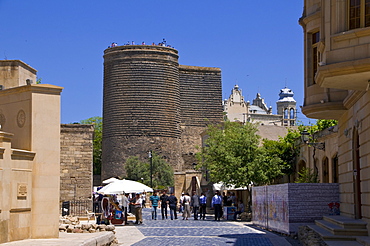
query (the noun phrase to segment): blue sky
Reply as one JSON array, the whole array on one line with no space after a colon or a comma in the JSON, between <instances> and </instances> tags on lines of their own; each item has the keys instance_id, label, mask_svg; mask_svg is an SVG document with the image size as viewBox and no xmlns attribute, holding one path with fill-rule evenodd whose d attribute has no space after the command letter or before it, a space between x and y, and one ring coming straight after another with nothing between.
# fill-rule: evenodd
<instances>
[{"instance_id":1,"label":"blue sky","mask_svg":"<svg viewBox=\"0 0 370 246\"><path fill-rule=\"evenodd\" d=\"M230 0L147 1L123 0L112 1L84 0L73 1L47 0L0 0L0 59L19 59L38 70L38 77L42 79L42 83L53 84L64 87L62 94L62 123L76 122L94 116L102 116L103 58L103 52L112 41L121 45L129 41L152 43L161 41L163 37L180 52L179 64L186 65L220 67L222 71L223 98L227 98L236 82L242 88L245 99L252 101L258 91L268 104L272 106L275 114L279 90L286 85L294 91L299 113L298 118L305 123L309 122L300 111L299 107L303 102L303 30L297 23L303 9L303 1L295 0L274 1Z\"/></svg>"}]
</instances>

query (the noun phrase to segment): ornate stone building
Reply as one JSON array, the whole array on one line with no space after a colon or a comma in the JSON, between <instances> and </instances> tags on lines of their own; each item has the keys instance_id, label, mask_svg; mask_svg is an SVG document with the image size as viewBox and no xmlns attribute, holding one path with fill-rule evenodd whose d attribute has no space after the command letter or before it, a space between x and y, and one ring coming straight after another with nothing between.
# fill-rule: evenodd
<instances>
[{"instance_id":1,"label":"ornate stone building","mask_svg":"<svg viewBox=\"0 0 370 246\"><path fill-rule=\"evenodd\" d=\"M196 146L201 146L201 139L200 134L205 128L207 124L222 122L221 87L221 70L217 68L178 65L178 51L170 47L151 45L126 45L109 48L104 51L104 85L103 108L103 142L102 165L102 179L114 176L125 176L124 163L129 156L138 156L142 159L147 159L150 150L159 154L173 166L175 171L180 171L192 168L195 158Z\"/></svg>"},{"instance_id":2,"label":"ornate stone building","mask_svg":"<svg viewBox=\"0 0 370 246\"><path fill-rule=\"evenodd\" d=\"M231 121L248 122L253 122L262 125L292 126L294 126L296 122L296 102L293 98L294 94L291 89L285 88L280 90L279 96L279 100L276 102L277 106L277 114L272 114L272 107L267 107L266 103L259 93L257 93L256 97L251 104L249 101L245 101L241 90L238 85L235 85L231 92L230 98L223 100L223 108L226 119Z\"/></svg>"},{"instance_id":3,"label":"ornate stone building","mask_svg":"<svg viewBox=\"0 0 370 246\"><path fill-rule=\"evenodd\" d=\"M369 51L370 41L369 1L361 0L357 1L337 0L305 0L303 13L300 19L300 23L304 31L304 64L305 78L304 82L305 96L302 111L307 117L321 119L338 119L338 127L337 136L333 144L337 143L337 153L331 152L326 158L333 159L332 165L327 168L331 170L337 170L339 173L328 180L335 183L335 176L340 184L340 214L357 219L361 218L366 221L370 222L370 192L369 188L370 182L370 166L369 162L370 154L370 94L369 90L370 72L370 55ZM318 159L318 166L325 166L325 159ZM329 143L325 145L325 150L329 148L336 149ZM312 163L305 164L312 166Z\"/></svg>"}]
</instances>

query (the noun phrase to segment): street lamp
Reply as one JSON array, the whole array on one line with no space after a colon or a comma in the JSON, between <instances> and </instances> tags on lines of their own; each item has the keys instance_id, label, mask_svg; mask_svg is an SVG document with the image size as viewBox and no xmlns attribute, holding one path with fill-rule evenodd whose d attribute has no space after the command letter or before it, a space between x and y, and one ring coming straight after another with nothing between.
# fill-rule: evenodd
<instances>
[{"instance_id":1,"label":"street lamp","mask_svg":"<svg viewBox=\"0 0 370 246\"><path fill-rule=\"evenodd\" d=\"M313 142L309 142L310 138L309 139L310 135L307 130L303 130L305 131L301 132L301 138L303 143L313 147L316 149L322 150L325 151L325 142L317 142L319 143Z\"/></svg>"},{"instance_id":2,"label":"street lamp","mask_svg":"<svg viewBox=\"0 0 370 246\"><path fill-rule=\"evenodd\" d=\"M150 187L153 188L152 175L153 170L152 159L152 153L150 149L149 153L150 167Z\"/></svg>"}]
</instances>

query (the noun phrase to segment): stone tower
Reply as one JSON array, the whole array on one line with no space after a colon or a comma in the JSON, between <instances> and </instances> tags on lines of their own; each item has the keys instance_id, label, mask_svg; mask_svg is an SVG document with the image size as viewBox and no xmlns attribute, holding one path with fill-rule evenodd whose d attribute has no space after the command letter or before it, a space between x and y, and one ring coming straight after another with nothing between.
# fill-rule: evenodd
<instances>
[{"instance_id":1,"label":"stone tower","mask_svg":"<svg viewBox=\"0 0 370 246\"><path fill-rule=\"evenodd\" d=\"M180 95L178 51L170 47L141 45L128 45L109 48L104 51L103 133L102 178L125 174L123 163L130 156L140 156L144 158L143 153L147 153L151 150L161 154L176 170L180 164L180 151L178 147L180 143Z\"/></svg>"},{"instance_id":2,"label":"stone tower","mask_svg":"<svg viewBox=\"0 0 370 246\"><path fill-rule=\"evenodd\" d=\"M283 125L286 126L294 126L296 123L296 102L294 98L293 99L294 94L292 90L286 87L285 88L280 90L279 96L279 100L276 102L277 106L277 110L279 115L283 115Z\"/></svg>"}]
</instances>

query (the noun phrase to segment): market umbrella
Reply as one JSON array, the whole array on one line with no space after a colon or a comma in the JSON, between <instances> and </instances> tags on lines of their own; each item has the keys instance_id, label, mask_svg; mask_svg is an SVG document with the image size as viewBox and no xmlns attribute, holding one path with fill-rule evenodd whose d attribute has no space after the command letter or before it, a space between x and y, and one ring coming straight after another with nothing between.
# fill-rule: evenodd
<instances>
[{"instance_id":1,"label":"market umbrella","mask_svg":"<svg viewBox=\"0 0 370 246\"><path fill-rule=\"evenodd\" d=\"M153 192L153 189L141 183L136 181L123 179L124 180L118 180L108 184L98 191L98 193L105 194L115 194L130 193L151 192Z\"/></svg>"},{"instance_id":2,"label":"market umbrella","mask_svg":"<svg viewBox=\"0 0 370 246\"><path fill-rule=\"evenodd\" d=\"M119 180L119 179L112 177L108 179L107 179L101 182L104 184L108 184Z\"/></svg>"}]
</instances>

